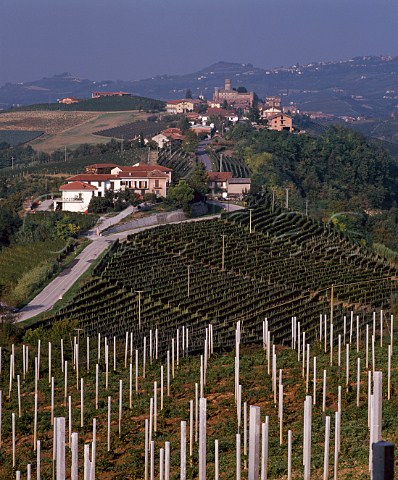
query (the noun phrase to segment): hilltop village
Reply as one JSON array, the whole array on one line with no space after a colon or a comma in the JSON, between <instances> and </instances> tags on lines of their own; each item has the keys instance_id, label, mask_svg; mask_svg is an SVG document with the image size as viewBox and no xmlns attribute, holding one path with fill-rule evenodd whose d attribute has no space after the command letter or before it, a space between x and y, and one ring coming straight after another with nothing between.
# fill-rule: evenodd
<instances>
[{"instance_id":1,"label":"hilltop village","mask_svg":"<svg viewBox=\"0 0 398 480\"><path fill-rule=\"evenodd\" d=\"M245 123L249 122L257 127L279 132L284 131L294 132L292 116L299 113L295 106L283 107L279 96L266 97L265 102L259 101L254 92L247 92L245 88L232 88L231 81L227 79L223 88L216 87L212 99L207 101L203 98L193 99L189 90L185 99L167 101L165 107L166 113L180 119L180 123L184 123L184 127L167 127L155 134L145 135L138 133L128 140L133 141L139 140L145 145L156 147L157 153L152 154L150 166L142 162L131 166L121 166L114 164L96 164L87 166L82 173L69 177L66 184L60 186L61 197L54 200L54 210L78 212L87 212L92 197L104 197L107 191L119 192L128 190L144 199L145 195L152 194L157 197L166 197L168 188L172 182L172 169L156 164L160 152L179 148L193 135L199 140L192 143L202 149L201 154L205 153L203 149L209 142L222 136L231 127L241 122ZM241 199L250 189L250 178L235 176L230 170L223 171L222 160L218 170L214 171L206 153L204 162L207 172L207 187L210 194L223 194L225 198ZM97 91L92 93L92 98L97 99L113 97L129 97L128 92L101 92ZM72 97L66 97L59 100L60 105L73 105L80 101ZM198 161L203 159L198 155Z\"/></svg>"}]
</instances>

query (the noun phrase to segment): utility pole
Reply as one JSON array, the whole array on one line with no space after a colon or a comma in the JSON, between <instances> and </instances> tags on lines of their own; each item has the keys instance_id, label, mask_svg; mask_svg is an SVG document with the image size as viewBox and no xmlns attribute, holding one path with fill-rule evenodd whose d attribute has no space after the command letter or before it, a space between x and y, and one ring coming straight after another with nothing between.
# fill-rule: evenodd
<instances>
[{"instance_id":1,"label":"utility pole","mask_svg":"<svg viewBox=\"0 0 398 480\"><path fill-rule=\"evenodd\" d=\"M252 231L252 210L254 209L249 209L249 232L251 235Z\"/></svg>"},{"instance_id":2,"label":"utility pole","mask_svg":"<svg viewBox=\"0 0 398 480\"><path fill-rule=\"evenodd\" d=\"M307 199L305 202L305 214L307 218L308 216L308 203L309 203Z\"/></svg>"},{"instance_id":3,"label":"utility pole","mask_svg":"<svg viewBox=\"0 0 398 480\"><path fill-rule=\"evenodd\" d=\"M64 161L67 162L67 149L65 144L64 149Z\"/></svg>"},{"instance_id":4,"label":"utility pole","mask_svg":"<svg viewBox=\"0 0 398 480\"><path fill-rule=\"evenodd\" d=\"M274 212L275 202L275 189L272 189L272 209L271 207L272 213Z\"/></svg>"},{"instance_id":5,"label":"utility pole","mask_svg":"<svg viewBox=\"0 0 398 480\"><path fill-rule=\"evenodd\" d=\"M332 283L331 290L331 295L330 312L330 323L332 326L333 322L333 316L334 298L334 286Z\"/></svg>"},{"instance_id":6,"label":"utility pole","mask_svg":"<svg viewBox=\"0 0 398 480\"><path fill-rule=\"evenodd\" d=\"M220 172L222 172L222 165L223 159L223 155L221 152L220 157Z\"/></svg>"},{"instance_id":7,"label":"utility pole","mask_svg":"<svg viewBox=\"0 0 398 480\"><path fill-rule=\"evenodd\" d=\"M141 329L141 293L143 293L143 291L136 291L137 294L138 292L138 304L139 310L138 314L139 322L139 329Z\"/></svg>"},{"instance_id":8,"label":"utility pole","mask_svg":"<svg viewBox=\"0 0 398 480\"><path fill-rule=\"evenodd\" d=\"M289 188L287 188L285 190L286 192L285 207L287 211L289 208Z\"/></svg>"},{"instance_id":9,"label":"utility pole","mask_svg":"<svg viewBox=\"0 0 398 480\"><path fill-rule=\"evenodd\" d=\"M225 268L224 262L225 264L225 236L226 235L222 234L222 266L221 270L223 271L225 270L224 266Z\"/></svg>"},{"instance_id":10,"label":"utility pole","mask_svg":"<svg viewBox=\"0 0 398 480\"><path fill-rule=\"evenodd\" d=\"M187 296L190 297L190 265L187 266L188 271L187 282Z\"/></svg>"}]
</instances>

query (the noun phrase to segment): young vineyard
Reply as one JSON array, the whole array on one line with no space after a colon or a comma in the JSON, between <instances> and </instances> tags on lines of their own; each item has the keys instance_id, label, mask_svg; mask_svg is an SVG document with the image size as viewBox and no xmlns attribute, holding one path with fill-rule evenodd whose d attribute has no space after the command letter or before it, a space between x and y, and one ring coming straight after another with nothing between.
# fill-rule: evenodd
<instances>
[{"instance_id":1,"label":"young vineyard","mask_svg":"<svg viewBox=\"0 0 398 480\"><path fill-rule=\"evenodd\" d=\"M278 345L268 319L263 320L259 346L244 346L252 337L244 322L238 322L233 329L234 345L228 352L221 354L213 324L208 324L200 337L182 323L176 330L142 328L142 343L130 330L120 339L99 335L84 337L74 323L55 325L52 329L29 331L23 344L0 350L0 479L23 479L91 480L100 479L216 479L288 479L370 479L369 470L373 464L371 445L382 439L397 442L397 404L398 378L394 360L394 319L381 310L362 316L361 312L347 311L342 317L320 315L312 342L307 342L310 336L296 317L291 318L286 346ZM194 343L202 346L200 356L191 354ZM163 341L166 350L162 355L159 347ZM392 476L378 477L391 480Z\"/></svg>"}]
</instances>

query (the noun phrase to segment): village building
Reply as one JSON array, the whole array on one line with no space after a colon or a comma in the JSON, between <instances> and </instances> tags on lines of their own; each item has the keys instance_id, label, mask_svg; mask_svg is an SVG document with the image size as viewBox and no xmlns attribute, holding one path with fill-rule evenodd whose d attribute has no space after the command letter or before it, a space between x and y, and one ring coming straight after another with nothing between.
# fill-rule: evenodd
<instances>
[{"instance_id":1,"label":"village building","mask_svg":"<svg viewBox=\"0 0 398 480\"><path fill-rule=\"evenodd\" d=\"M204 125L198 124L200 125L192 125L190 129L193 132L197 135L206 135L210 137L212 132L212 127L210 126Z\"/></svg>"},{"instance_id":2,"label":"village building","mask_svg":"<svg viewBox=\"0 0 398 480\"><path fill-rule=\"evenodd\" d=\"M211 117L221 117L228 121L232 123L236 123L239 119L239 118L235 110L230 110L219 108L209 108L206 113L200 115L202 122L207 123L211 121Z\"/></svg>"},{"instance_id":3,"label":"village building","mask_svg":"<svg viewBox=\"0 0 398 480\"><path fill-rule=\"evenodd\" d=\"M200 100L196 99L182 99L180 100L171 100L167 101L166 105L166 109L167 113L174 114L181 114L191 112L201 104L204 103Z\"/></svg>"},{"instance_id":4,"label":"village building","mask_svg":"<svg viewBox=\"0 0 398 480\"><path fill-rule=\"evenodd\" d=\"M227 192L227 181L232 178L232 172L208 172L208 187L212 196L220 193Z\"/></svg>"},{"instance_id":5,"label":"village building","mask_svg":"<svg viewBox=\"0 0 398 480\"><path fill-rule=\"evenodd\" d=\"M160 134L153 136L151 139L152 142L156 143L157 147L161 149L162 148L170 142L170 139L166 136L161 133Z\"/></svg>"},{"instance_id":6,"label":"village building","mask_svg":"<svg viewBox=\"0 0 398 480\"><path fill-rule=\"evenodd\" d=\"M293 130L292 119L289 115L282 113L278 113L268 117L267 121L268 127L269 130L282 131L287 131L292 132Z\"/></svg>"},{"instance_id":7,"label":"village building","mask_svg":"<svg viewBox=\"0 0 398 480\"><path fill-rule=\"evenodd\" d=\"M254 98L254 92L239 92L231 87L231 81L228 79L226 79L224 88L215 87L212 105L217 106L215 105L222 106L226 102L229 106L233 106L235 108L240 108L247 109L253 106Z\"/></svg>"},{"instance_id":8,"label":"village building","mask_svg":"<svg viewBox=\"0 0 398 480\"><path fill-rule=\"evenodd\" d=\"M239 199L249 191L251 187L251 178L232 178L227 179L227 192L228 198Z\"/></svg>"}]
</instances>

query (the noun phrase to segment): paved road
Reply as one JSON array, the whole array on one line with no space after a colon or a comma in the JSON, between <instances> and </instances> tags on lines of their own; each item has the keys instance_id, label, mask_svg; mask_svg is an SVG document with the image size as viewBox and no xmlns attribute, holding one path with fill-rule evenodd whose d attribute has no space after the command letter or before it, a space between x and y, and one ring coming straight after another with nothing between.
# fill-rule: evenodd
<instances>
[{"instance_id":1,"label":"paved road","mask_svg":"<svg viewBox=\"0 0 398 480\"><path fill-rule=\"evenodd\" d=\"M210 140L206 139L207 140L202 140L198 145L197 149L196 150L196 154L197 160L202 162L205 165L207 173L212 171L212 163L210 158L206 152L205 149L210 142Z\"/></svg>"},{"instance_id":2,"label":"paved road","mask_svg":"<svg viewBox=\"0 0 398 480\"><path fill-rule=\"evenodd\" d=\"M213 200L212 201L208 200L207 203L210 204L222 207L226 212L233 212L241 210L245 208L245 207L228 202L224 202Z\"/></svg>"},{"instance_id":3,"label":"paved road","mask_svg":"<svg viewBox=\"0 0 398 480\"><path fill-rule=\"evenodd\" d=\"M92 242L76 257L71 266L63 271L33 299L30 303L20 310L20 314L18 318L18 322L26 320L51 309L54 305L71 287L99 256L102 252L118 239L123 241L130 234L157 227L159 225L146 226L106 236L97 235L97 228L101 231L116 223L133 211L133 207L129 207L117 216L110 219L103 220L99 226L89 232L88 236ZM220 214L175 222L171 223L179 223L203 221L220 217Z\"/></svg>"},{"instance_id":4,"label":"paved road","mask_svg":"<svg viewBox=\"0 0 398 480\"><path fill-rule=\"evenodd\" d=\"M49 199L42 201L40 204L34 211L47 211L51 209L54 202L54 200L50 199Z\"/></svg>"}]
</instances>

